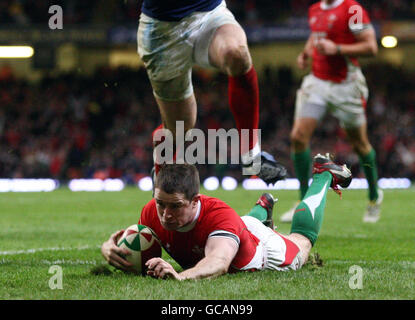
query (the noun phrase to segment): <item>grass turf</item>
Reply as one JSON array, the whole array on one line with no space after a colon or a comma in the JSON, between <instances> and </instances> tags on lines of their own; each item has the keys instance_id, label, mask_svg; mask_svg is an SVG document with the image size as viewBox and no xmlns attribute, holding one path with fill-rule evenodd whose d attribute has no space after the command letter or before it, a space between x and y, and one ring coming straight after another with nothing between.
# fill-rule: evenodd
<instances>
[{"instance_id":1,"label":"grass turf","mask_svg":"<svg viewBox=\"0 0 415 320\"><path fill-rule=\"evenodd\" d=\"M133 187L119 192L101 192L97 193L73 192L63 189L48 193L0 193L0 299L191 299L265 299L413 299L415 295L414 281L415 263L415 240L413 236L415 213L414 190L387 190L382 208L382 217L377 224L364 224L361 219L366 206L366 191L344 190L342 201L330 190L323 225L319 238L312 252L321 255L323 266L308 264L297 272L274 272L268 271L227 275L214 279L178 282L171 279L161 280L124 274L111 268L111 272L95 274L91 271L97 268L106 269L99 247L114 231L137 223L141 207L151 198L151 192L142 192ZM218 190L204 193L223 199L242 215L249 211L261 192L238 189L234 191ZM291 225L278 223L278 216L292 205L298 193L294 191L276 191L279 201L274 211L279 233L288 233ZM52 265L61 265L63 273L62 290L51 290L48 282L53 275L48 271ZM350 267L357 265L363 269L362 289L350 289L349 282L353 274L349 273ZM179 268L167 254L163 253L164 258Z\"/></svg>"}]
</instances>

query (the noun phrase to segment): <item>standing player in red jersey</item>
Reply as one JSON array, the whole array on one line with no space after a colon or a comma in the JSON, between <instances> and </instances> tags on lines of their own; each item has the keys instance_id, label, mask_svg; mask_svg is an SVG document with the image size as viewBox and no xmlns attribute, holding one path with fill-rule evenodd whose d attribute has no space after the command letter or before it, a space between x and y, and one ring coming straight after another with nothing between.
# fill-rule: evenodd
<instances>
[{"instance_id":1,"label":"standing player in red jersey","mask_svg":"<svg viewBox=\"0 0 415 320\"><path fill-rule=\"evenodd\" d=\"M323 0L309 7L309 22L311 30L311 34L303 50L298 57L297 62L300 69L304 70L308 65L308 59L312 58L312 72L304 78L301 87L297 93L294 124L291 133L291 150L296 174L300 182L300 195L302 200L307 191L310 174L311 160L309 143L314 131L327 112L331 113L340 121L354 150L358 155L369 186L369 204L363 218L364 222L376 222L380 216L380 205L383 199L383 191L377 188L377 173L376 154L368 139L365 109L368 96L368 89L357 59L360 56L375 56L378 50L375 32L365 9L356 0ZM290 222L294 212L293 208L281 216L280 221L285 222Z\"/></svg>"},{"instance_id":2,"label":"standing player in red jersey","mask_svg":"<svg viewBox=\"0 0 415 320\"><path fill-rule=\"evenodd\" d=\"M195 166L186 164L174 164L162 166L156 179L154 198L144 206L138 223L150 227L157 235L163 247L169 254L184 270L179 273L167 262L161 258L153 258L147 261L148 274L161 278L169 276L179 280L204 278L217 276L230 272L250 270L275 270L280 271L297 270L307 261L310 251L316 240L322 224L327 192L330 186L337 191L337 184L347 188L351 181L351 173L346 167L334 164L328 156L316 155L314 165L314 180L305 198L297 208L290 235L284 236L274 231L272 223L273 197L269 194L263 194L248 215L241 217L230 207L221 200L199 194L199 175ZM111 235L108 241L103 243L101 250L104 257L111 265L129 272L132 265L121 256L129 253L116 245L124 230L120 230Z\"/></svg>"},{"instance_id":3,"label":"standing player in red jersey","mask_svg":"<svg viewBox=\"0 0 415 320\"><path fill-rule=\"evenodd\" d=\"M192 84L191 74L194 65L220 71L228 75L228 93L229 105L239 132L243 129L249 130L249 141L245 141L244 136L240 134L240 150L241 160L246 174L256 174L267 183L273 183L286 177L286 169L269 154L261 151L259 138L257 133L259 122L259 93L257 76L250 54L245 33L231 12L227 8L224 0L177 0L173 1L157 0L144 0L137 33L138 53L146 68L162 118L162 124L154 132L162 128L168 129L176 137L176 121L182 121L185 133L196 124L197 105ZM158 173L158 162L155 155L155 173Z\"/></svg>"}]
</instances>

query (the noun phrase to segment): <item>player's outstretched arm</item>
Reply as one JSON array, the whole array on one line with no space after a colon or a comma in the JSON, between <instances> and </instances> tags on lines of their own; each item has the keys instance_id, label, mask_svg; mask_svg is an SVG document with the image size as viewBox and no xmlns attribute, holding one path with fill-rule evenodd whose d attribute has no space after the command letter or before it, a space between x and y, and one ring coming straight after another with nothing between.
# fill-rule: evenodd
<instances>
[{"instance_id":1,"label":"player's outstretched arm","mask_svg":"<svg viewBox=\"0 0 415 320\"><path fill-rule=\"evenodd\" d=\"M195 279L199 279L219 276L227 272L231 263L237 252L239 247L237 243L234 240L226 238L213 237L208 239L205 249L205 257L201 260L192 268L186 270L180 273L177 273L172 266L161 258L154 258L147 261L146 265L148 268L148 274L155 277L162 278L171 277L177 280Z\"/></svg>"},{"instance_id":2,"label":"player's outstretched arm","mask_svg":"<svg viewBox=\"0 0 415 320\"><path fill-rule=\"evenodd\" d=\"M238 251L239 245L232 239L224 237L212 237L207 240L205 248L205 257L192 268L184 271L179 275L184 279L198 279L216 277L227 273L231 263Z\"/></svg>"}]
</instances>

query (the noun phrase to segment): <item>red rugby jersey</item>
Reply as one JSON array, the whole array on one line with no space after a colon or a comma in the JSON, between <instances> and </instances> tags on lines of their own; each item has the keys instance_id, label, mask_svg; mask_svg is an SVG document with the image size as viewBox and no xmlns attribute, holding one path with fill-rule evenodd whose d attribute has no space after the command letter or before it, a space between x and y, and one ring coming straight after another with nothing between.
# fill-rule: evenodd
<instances>
[{"instance_id":1,"label":"red rugby jersey","mask_svg":"<svg viewBox=\"0 0 415 320\"><path fill-rule=\"evenodd\" d=\"M200 195L200 202L201 206L199 215L196 223L192 229L185 232L181 231L170 231L163 228L157 214L156 203L154 199L147 203L142 210L140 218L138 223L150 227L157 235L160 239L163 247L178 264L184 269L191 268L204 257L204 250L208 237L213 236L228 236L239 242L239 249L234 259L231 264L231 269L240 270L250 262L255 254L259 239L247 230L246 225L240 217L232 208L222 201L216 198Z\"/></svg>"},{"instance_id":2,"label":"red rugby jersey","mask_svg":"<svg viewBox=\"0 0 415 320\"><path fill-rule=\"evenodd\" d=\"M323 1L313 4L309 9L309 24L314 39L319 38L326 38L331 40L337 44L351 44L356 43L355 34L360 32L371 26L369 17L365 9L357 2L353 0L336 0L330 5L326 5ZM321 79L336 82L341 82L347 78L348 67L348 63L358 66L360 66L356 57L347 57L339 55L331 56L322 55L314 47L313 54L312 72L315 76Z\"/></svg>"}]
</instances>

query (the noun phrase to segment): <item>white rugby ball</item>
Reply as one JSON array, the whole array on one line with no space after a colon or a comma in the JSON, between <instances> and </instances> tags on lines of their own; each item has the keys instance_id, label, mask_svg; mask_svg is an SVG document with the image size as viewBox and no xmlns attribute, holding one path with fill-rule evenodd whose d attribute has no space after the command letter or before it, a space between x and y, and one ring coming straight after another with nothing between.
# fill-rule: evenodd
<instances>
[{"instance_id":1,"label":"white rugby ball","mask_svg":"<svg viewBox=\"0 0 415 320\"><path fill-rule=\"evenodd\" d=\"M118 241L118 247L128 250L131 254L126 256L125 259L133 264L135 271L139 274L146 275L146 270L145 263L150 259L154 257L161 257L161 246L158 238L154 231L148 227L144 225L135 224L128 227Z\"/></svg>"}]
</instances>

